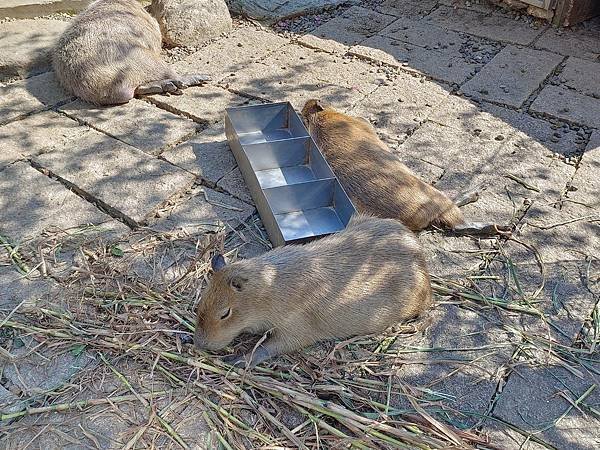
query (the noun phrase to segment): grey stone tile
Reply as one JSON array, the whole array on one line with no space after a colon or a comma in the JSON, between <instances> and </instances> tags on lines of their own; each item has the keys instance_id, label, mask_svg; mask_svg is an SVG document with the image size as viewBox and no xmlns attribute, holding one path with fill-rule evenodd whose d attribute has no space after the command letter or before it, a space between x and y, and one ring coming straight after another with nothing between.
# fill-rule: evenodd
<instances>
[{"instance_id":1,"label":"grey stone tile","mask_svg":"<svg viewBox=\"0 0 600 450\"><path fill-rule=\"evenodd\" d=\"M544 262L552 262L570 260L580 260L600 254L600 223L597 210L582 215L556 209L541 202L538 204L534 204L528 211L523 220L523 224L518 235L524 241L535 246Z\"/></svg>"},{"instance_id":2,"label":"grey stone tile","mask_svg":"<svg viewBox=\"0 0 600 450\"><path fill-rule=\"evenodd\" d=\"M216 124L202 132L193 138L171 149L165 151L161 156L170 162L200 177L213 183L217 183L222 178L236 167L236 161L229 147L222 124Z\"/></svg>"},{"instance_id":3,"label":"grey stone tile","mask_svg":"<svg viewBox=\"0 0 600 450\"><path fill-rule=\"evenodd\" d=\"M0 37L2 44L0 51L0 81L38 74L50 70L50 50L56 40L69 24L65 21L40 19L32 20L27 19L16 21L0 23Z\"/></svg>"},{"instance_id":4,"label":"grey stone tile","mask_svg":"<svg viewBox=\"0 0 600 450\"><path fill-rule=\"evenodd\" d=\"M519 48L512 46L507 46L497 55L473 78L464 85L460 90L475 97L516 107L520 107L525 101L542 83L563 58L557 54L524 48Z\"/></svg>"},{"instance_id":5,"label":"grey stone tile","mask_svg":"<svg viewBox=\"0 0 600 450\"><path fill-rule=\"evenodd\" d=\"M73 97L63 91L55 77L53 72L48 72L43 74L8 84L0 87L0 124L9 122L16 119L33 112L43 110L68 100Z\"/></svg>"},{"instance_id":6,"label":"grey stone tile","mask_svg":"<svg viewBox=\"0 0 600 450\"><path fill-rule=\"evenodd\" d=\"M580 152L582 148L581 139L576 132L570 129L556 126L545 120L535 118L527 114L491 104L479 104L472 100L457 96L451 95L429 116L429 120L462 131L491 139L501 135L507 140L535 140L537 145L541 145L546 149L549 156L553 152L567 155Z\"/></svg>"},{"instance_id":7,"label":"grey stone tile","mask_svg":"<svg viewBox=\"0 0 600 450\"><path fill-rule=\"evenodd\" d=\"M368 120L372 123L379 135L387 141L403 141L408 133L415 128L431 114L435 107L442 103L448 95L444 88L434 83L406 74L401 73L391 82L379 87L359 102L350 110L350 114L361 117Z\"/></svg>"},{"instance_id":8,"label":"grey stone tile","mask_svg":"<svg viewBox=\"0 0 600 450\"><path fill-rule=\"evenodd\" d=\"M380 31L396 19L392 16L378 13L374 11L357 6L354 6L347 10L341 15L334 18L313 30L311 34L304 35L298 41L304 45L330 52L344 52L351 46L356 44Z\"/></svg>"},{"instance_id":9,"label":"grey stone tile","mask_svg":"<svg viewBox=\"0 0 600 450\"><path fill-rule=\"evenodd\" d=\"M599 393L593 392L585 397L577 407L572 406L588 389L599 382L598 376L587 371L581 365L576 365L576 369L584 372L583 378L578 377L558 364L552 366L538 367L528 365L516 368L499 398L494 412L495 416L523 430L525 436L510 432L512 444L506 448L524 448L529 449L542 448L531 444L527 437L529 433L546 443L557 448L580 450L599 447L600 441L599 427L600 421L590 410L600 401ZM508 427L497 424L495 428L508 431ZM597 369L598 363L594 363Z\"/></svg>"},{"instance_id":10,"label":"grey stone tile","mask_svg":"<svg viewBox=\"0 0 600 450\"><path fill-rule=\"evenodd\" d=\"M536 48L546 49L566 56L574 56L591 60L596 61L600 54L600 46L598 46L598 39L600 39L600 33L584 29L582 25L578 25L571 27L564 27L557 29L553 27L549 27L534 44Z\"/></svg>"},{"instance_id":11,"label":"grey stone tile","mask_svg":"<svg viewBox=\"0 0 600 450\"><path fill-rule=\"evenodd\" d=\"M161 109L142 100L134 99L126 104L107 107L98 107L79 100L64 105L60 109L70 116L123 141L143 151L154 154L159 154L165 148L176 144L195 133L200 127L190 120Z\"/></svg>"},{"instance_id":12,"label":"grey stone tile","mask_svg":"<svg viewBox=\"0 0 600 450\"><path fill-rule=\"evenodd\" d=\"M15 267L9 266L0 266L0 310L6 315L21 304L21 307L17 312L21 312L26 309L34 307L38 305L38 301L45 298L50 292L54 285L51 279L40 279L35 271L27 276L18 272Z\"/></svg>"},{"instance_id":13,"label":"grey stone tile","mask_svg":"<svg viewBox=\"0 0 600 450\"><path fill-rule=\"evenodd\" d=\"M173 66L180 73L197 73L210 75L214 82L218 82L228 75L242 72L253 62L259 60L269 53L288 43L289 41L276 34L257 30L251 27L239 27L225 37L207 45Z\"/></svg>"},{"instance_id":14,"label":"grey stone tile","mask_svg":"<svg viewBox=\"0 0 600 450\"><path fill-rule=\"evenodd\" d=\"M589 61L574 57L567 58L567 60L564 68L559 77L560 81L565 85L576 90L580 93L591 96L596 98L600 98L600 78L597 73L600 73L600 62Z\"/></svg>"},{"instance_id":15,"label":"grey stone tile","mask_svg":"<svg viewBox=\"0 0 600 450\"><path fill-rule=\"evenodd\" d=\"M142 223L148 214L165 202L172 196L192 186L195 176L161 160L151 157L137 149L95 131L90 131L88 135L77 141L77 147L67 145L64 150L44 154L34 158L37 164L75 185L93 197L114 208L131 220Z\"/></svg>"},{"instance_id":16,"label":"grey stone tile","mask_svg":"<svg viewBox=\"0 0 600 450\"><path fill-rule=\"evenodd\" d=\"M593 127L598 126L600 114L600 99L587 96L578 93L558 86L548 85L541 91L532 104L530 108L532 111L544 114L578 124Z\"/></svg>"},{"instance_id":17,"label":"grey stone tile","mask_svg":"<svg viewBox=\"0 0 600 450\"><path fill-rule=\"evenodd\" d=\"M525 341L534 342L540 348L544 347L544 342L557 343L568 346L572 345L596 304L599 285L597 280L600 273L600 262L591 263L580 256L577 260L559 248L560 242L554 243L552 233L545 233L547 241L542 241L528 232L521 232L514 235L520 242L508 241L501 246L501 251L490 267L488 272L499 280L494 288L488 292L484 286L490 284L483 280L479 285L479 291L485 292L515 308L520 307L533 310L535 314L520 313L502 309L503 320L526 337ZM572 246L581 245L573 235ZM560 260L552 258L551 247ZM543 262L537 262L536 252ZM546 340L537 342L536 338Z\"/></svg>"},{"instance_id":18,"label":"grey stone tile","mask_svg":"<svg viewBox=\"0 0 600 450\"><path fill-rule=\"evenodd\" d=\"M242 73L234 77L229 77L224 80L232 90L272 101L290 101L294 107L300 109L309 98L322 98L340 109L348 109L359 97L376 89L378 76L375 69L366 63L343 58L296 45L289 45L270 55L262 61L252 64Z\"/></svg>"},{"instance_id":19,"label":"grey stone tile","mask_svg":"<svg viewBox=\"0 0 600 450\"><path fill-rule=\"evenodd\" d=\"M430 13L432 9L439 3L435 0L385 0L374 7L376 10L382 13L397 16L422 17Z\"/></svg>"},{"instance_id":20,"label":"grey stone tile","mask_svg":"<svg viewBox=\"0 0 600 450\"><path fill-rule=\"evenodd\" d=\"M230 172L218 181L217 186L225 190L229 193L249 204L255 204L249 191L246 183L239 169L236 167Z\"/></svg>"},{"instance_id":21,"label":"grey stone tile","mask_svg":"<svg viewBox=\"0 0 600 450\"><path fill-rule=\"evenodd\" d=\"M533 40L544 30L533 28L523 22L517 21L499 14L491 14L463 9L455 9L445 6L440 6L424 19L442 27L483 37L494 40L524 45L532 44Z\"/></svg>"},{"instance_id":22,"label":"grey stone tile","mask_svg":"<svg viewBox=\"0 0 600 450\"><path fill-rule=\"evenodd\" d=\"M214 123L223 121L226 108L237 106L250 102L250 100L213 85L206 85L204 86L194 87L188 88L183 91L183 95L172 95L168 96L158 95L146 97L149 101L163 109L170 111L176 114L187 116L196 122L213 124Z\"/></svg>"},{"instance_id":23,"label":"grey stone tile","mask_svg":"<svg viewBox=\"0 0 600 450\"><path fill-rule=\"evenodd\" d=\"M67 141L84 133L88 128L60 114L50 111L45 111L8 124L0 127L0 140L3 150L0 154L0 168L22 157L49 151L62 145Z\"/></svg>"},{"instance_id":24,"label":"grey stone tile","mask_svg":"<svg viewBox=\"0 0 600 450\"><path fill-rule=\"evenodd\" d=\"M378 35L367 39L357 45L350 48L349 53L369 60L378 61L397 67L401 67L406 70L413 70L436 79L461 84L483 64L468 62L457 52L450 50L440 51L427 49L383 36Z\"/></svg>"},{"instance_id":25,"label":"grey stone tile","mask_svg":"<svg viewBox=\"0 0 600 450\"><path fill-rule=\"evenodd\" d=\"M495 324L473 311L447 304L435 306L422 320L431 323L424 331L414 336L398 339L389 353L397 352L398 361L395 373L398 378L411 387L411 392L415 393L415 401L434 416L459 428L469 428L475 426L487 411L496 390L496 386L506 371L514 346L512 337ZM408 401L402 397L393 405L412 409Z\"/></svg>"},{"instance_id":26,"label":"grey stone tile","mask_svg":"<svg viewBox=\"0 0 600 450\"><path fill-rule=\"evenodd\" d=\"M435 283L437 278L449 279L455 281L465 280L470 276L478 275L482 274L485 260L489 258L486 254L491 251L489 244L484 241L468 237L459 237L447 235L439 232L427 230L419 234L418 238L424 250L429 271Z\"/></svg>"},{"instance_id":27,"label":"grey stone tile","mask_svg":"<svg viewBox=\"0 0 600 450\"><path fill-rule=\"evenodd\" d=\"M255 207L230 196L205 187L196 188L193 197L176 205L167 213L163 213L156 223L151 228L161 231L177 231L181 230L193 234L214 230L226 224L228 229L235 228L245 221L255 212Z\"/></svg>"},{"instance_id":28,"label":"grey stone tile","mask_svg":"<svg viewBox=\"0 0 600 450\"><path fill-rule=\"evenodd\" d=\"M23 161L11 165L0 172L0 233L15 244L27 238L33 238L39 236L45 229L52 228L67 229L87 224L102 224L112 219L108 216L67 189L60 183L45 176Z\"/></svg>"},{"instance_id":29,"label":"grey stone tile","mask_svg":"<svg viewBox=\"0 0 600 450\"><path fill-rule=\"evenodd\" d=\"M9 384L17 387L26 397L35 397L47 391L52 391L59 388L69 381L75 374L92 362L92 358L86 352L68 351L60 353L48 351L32 352L35 347L39 346L39 342L29 337L19 338L22 345L16 348L14 344L12 353L15 358L16 362L5 366L3 372L3 377L7 379Z\"/></svg>"}]
</instances>

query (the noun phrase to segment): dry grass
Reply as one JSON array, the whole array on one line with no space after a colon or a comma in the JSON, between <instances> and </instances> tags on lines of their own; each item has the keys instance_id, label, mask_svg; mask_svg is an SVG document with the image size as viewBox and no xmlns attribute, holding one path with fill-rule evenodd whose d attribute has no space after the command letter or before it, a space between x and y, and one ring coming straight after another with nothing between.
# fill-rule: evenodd
<instances>
[{"instance_id":1,"label":"dry grass","mask_svg":"<svg viewBox=\"0 0 600 450\"><path fill-rule=\"evenodd\" d=\"M21 417L78 410L84 414L100 406L130 403L148 412L148 424L128 437L125 448L145 447L144 434L151 429L163 435L171 447L189 448L194 443L186 441L169 421L169 414L153 410L153 401L166 397L198 401L203 406L202 417L210 429L209 437L212 448L490 448L496 448L475 430L464 430L439 420L424 406L423 396L431 393L411 386L390 375L402 361L402 352L393 349L395 341L418 331L413 325L402 326L381 336L361 337L338 343L325 343L313 351L281 358L249 372L223 364L218 356L195 352L189 343L194 327L194 309L208 276L210 255L216 250L227 250L232 258L245 240L265 240L263 232L252 222L238 231L225 230L193 236L155 233L148 231L135 232L117 246L95 241L60 247L75 249L73 270L61 273L61 295L42 305L23 305L2 319L2 328L15 336L31 336L43 344L85 349L119 381L121 389L103 398L66 401L62 391L50 392L26 409L0 416L0 422L16 424ZM520 294L522 301L517 302L490 294L486 283L497 283L497 277L489 274L489 258L480 275L458 282L435 278L433 287L438 295L466 308L493 308L544 319L544 314L535 301L544 285L531 295ZM56 241L48 237L22 252L2 239L4 262L22 273L33 273L44 265L48 271L61 263ZM589 348L567 347L513 328L510 332L518 337L515 356L536 349L551 353L565 367L581 363L590 355ZM124 359L134 361L140 369L164 382L164 389L154 390L136 384L115 363ZM510 275L510 292L518 294L521 289L518 274L509 258L503 260ZM87 389L81 374L69 382L81 393ZM408 401L412 409L399 409L392 400L400 396ZM596 337L600 328L597 310L591 326ZM574 401L574 407L584 407L585 395ZM475 366L478 362L474 359L462 363ZM502 255L502 243L493 254ZM433 350L424 348L410 350L416 352ZM240 341L236 347L249 345Z\"/></svg>"}]
</instances>

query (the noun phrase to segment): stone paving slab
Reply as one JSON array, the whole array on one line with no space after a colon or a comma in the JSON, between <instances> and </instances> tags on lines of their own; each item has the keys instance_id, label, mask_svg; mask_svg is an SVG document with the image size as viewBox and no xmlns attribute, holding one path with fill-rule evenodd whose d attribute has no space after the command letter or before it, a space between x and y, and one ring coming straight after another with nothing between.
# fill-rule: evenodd
<instances>
[{"instance_id":1,"label":"stone paving slab","mask_svg":"<svg viewBox=\"0 0 600 450\"><path fill-rule=\"evenodd\" d=\"M486 413L489 403L495 392L497 384L505 373L513 350L514 343L512 337L496 325L475 312L452 305L436 305L422 320L431 323L424 331L413 336L402 337L393 345L399 359L394 363L401 366L394 372L404 384L405 382L417 396L416 400L427 411L445 422L449 421L455 426L462 428L472 427L481 421L482 415ZM408 401L402 398L399 406L412 409Z\"/></svg>"},{"instance_id":2,"label":"stone paving slab","mask_svg":"<svg viewBox=\"0 0 600 450\"><path fill-rule=\"evenodd\" d=\"M35 163L73 184L95 198L114 208L129 220L139 223L144 221L148 214L168 200L172 196L192 186L195 176L168 163L151 157L141 151L95 131L90 131L86 136L77 140L77 146L66 145L62 152L57 151L34 157Z\"/></svg>"},{"instance_id":3,"label":"stone paving slab","mask_svg":"<svg viewBox=\"0 0 600 450\"><path fill-rule=\"evenodd\" d=\"M538 199L548 202L559 200L562 193L576 170L557 158L549 158L550 154L544 147L525 135L513 137L499 133L492 128L492 133L475 133L468 129L449 128L428 122L412 134L398 149L402 159L420 158L444 169L444 173L436 183L436 187L452 196L476 186L481 186L479 201L464 207L463 212L469 220L482 221L493 220L502 224L513 222L516 211L522 207L525 200Z\"/></svg>"},{"instance_id":4,"label":"stone paving slab","mask_svg":"<svg viewBox=\"0 0 600 450\"><path fill-rule=\"evenodd\" d=\"M229 193L249 204L255 204L245 181L238 167L236 167L217 182L217 186L225 190Z\"/></svg>"},{"instance_id":5,"label":"stone paving slab","mask_svg":"<svg viewBox=\"0 0 600 450\"><path fill-rule=\"evenodd\" d=\"M68 25L65 21L39 19L35 20L25 20L0 23L0 39L3 44L0 50L0 81L34 75L48 71L50 67L50 50L56 40Z\"/></svg>"},{"instance_id":6,"label":"stone paving slab","mask_svg":"<svg viewBox=\"0 0 600 450\"><path fill-rule=\"evenodd\" d=\"M457 281L473 275L480 275L482 271L481 267L484 263L486 258L486 253L491 251L489 242L468 237L457 237L427 230L419 234L418 238L425 252L428 268L432 276L440 278L449 279Z\"/></svg>"},{"instance_id":7,"label":"stone paving slab","mask_svg":"<svg viewBox=\"0 0 600 450\"><path fill-rule=\"evenodd\" d=\"M60 107L61 111L78 120L110 135L147 153L158 154L167 147L174 145L191 136L198 130L199 126L190 120L159 108L142 100L133 99L124 105L105 107L97 107L81 100L77 100Z\"/></svg>"},{"instance_id":8,"label":"stone paving slab","mask_svg":"<svg viewBox=\"0 0 600 450\"><path fill-rule=\"evenodd\" d=\"M590 60L595 61L600 57L600 47L597 42L600 38L600 33L582 29L581 25L572 27L557 29L553 27L549 27L536 41L534 45L537 48L549 50L565 56L573 56Z\"/></svg>"},{"instance_id":9,"label":"stone paving slab","mask_svg":"<svg viewBox=\"0 0 600 450\"><path fill-rule=\"evenodd\" d=\"M600 99L593 98L558 86L548 85L541 91L532 104L530 108L531 111L544 114L578 124L593 127L598 126L598 119L600 116Z\"/></svg>"},{"instance_id":10,"label":"stone paving slab","mask_svg":"<svg viewBox=\"0 0 600 450\"><path fill-rule=\"evenodd\" d=\"M0 171L3 166L23 157L50 151L56 147L61 147L66 142L85 133L90 128L80 125L75 121L53 111L45 111L8 124L0 127L0 144L2 148L0 155Z\"/></svg>"},{"instance_id":11,"label":"stone paving slab","mask_svg":"<svg viewBox=\"0 0 600 450\"><path fill-rule=\"evenodd\" d=\"M409 133L428 117L438 105L444 101L448 95L445 89L436 84L408 74L399 73L394 80L379 87L354 106L349 112L352 115L361 117L370 121L380 136L387 141L404 141Z\"/></svg>"},{"instance_id":12,"label":"stone paving slab","mask_svg":"<svg viewBox=\"0 0 600 450\"><path fill-rule=\"evenodd\" d=\"M110 221L110 217L104 214L92 205L71 192L58 182L51 179L42 174L25 162L18 162L6 168L0 174L0 233L12 242L17 243L27 238L33 238L39 236L43 230L53 226L66 229L92 223L101 224Z\"/></svg>"},{"instance_id":13,"label":"stone paving slab","mask_svg":"<svg viewBox=\"0 0 600 450\"><path fill-rule=\"evenodd\" d=\"M21 18L37 17L62 12L67 12L71 13L82 10L93 0L4 0L0 6L0 17Z\"/></svg>"},{"instance_id":14,"label":"stone paving slab","mask_svg":"<svg viewBox=\"0 0 600 450\"><path fill-rule=\"evenodd\" d=\"M41 344L36 339L23 337L17 340L22 345L16 348L15 341L13 341L13 348L11 352L17 362L6 364L3 370L3 378L7 380L5 385L11 385L17 388L26 397L36 397L47 391L52 391L61 387L78 372L92 362L92 358L85 352L77 351L75 346L69 351L58 354L50 351L32 351Z\"/></svg>"},{"instance_id":15,"label":"stone paving slab","mask_svg":"<svg viewBox=\"0 0 600 450\"><path fill-rule=\"evenodd\" d=\"M221 224L227 224L228 228L236 228L256 211L254 207L248 204L230 196L205 187L197 188L193 198L178 204L156 222L151 228L160 231L177 231L182 230L194 234L199 232L214 231Z\"/></svg>"},{"instance_id":16,"label":"stone paving slab","mask_svg":"<svg viewBox=\"0 0 600 450\"><path fill-rule=\"evenodd\" d=\"M375 90L383 77L377 74L375 68L363 62L328 54L297 45L290 44L273 53L262 61L252 64L241 74L224 80L232 90L272 101L290 101L295 108L300 109L309 98L320 98L342 109L347 109L362 96ZM307 70L308 65L311 69Z\"/></svg>"},{"instance_id":17,"label":"stone paving slab","mask_svg":"<svg viewBox=\"0 0 600 450\"><path fill-rule=\"evenodd\" d=\"M343 53L351 46L356 44L380 31L394 21L396 17L378 13L374 11L357 6L350 8L340 15L318 27L309 34L302 36L298 41L307 46L320 49L331 52L339 52Z\"/></svg>"},{"instance_id":18,"label":"stone paving slab","mask_svg":"<svg viewBox=\"0 0 600 450\"><path fill-rule=\"evenodd\" d=\"M598 262L594 264L580 256L578 260L570 260L568 253L563 253L561 260L552 260L547 250L541 247L531 235L525 232L519 232L514 235L523 244L512 241L502 244L502 251L492 265L488 273L498 277L500 281L493 286L484 287L485 283L479 283L479 290L490 293L514 306L519 305L533 309L544 315L539 315L515 313L505 309L500 310L503 321L524 335L526 341L532 341L536 344L534 354L544 347L543 341L535 341L541 338L568 346L572 345L582 329L584 323L589 317L598 299L597 295L591 290L600 273ZM554 236L550 233L545 233L547 241L546 248L552 247ZM535 260L534 248L543 261L543 267ZM578 239L573 235L573 240Z\"/></svg>"},{"instance_id":19,"label":"stone paving slab","mask_svg":"<svg viewBox=\"0 0 600 450\"><path fill-rule=\"evenodd\" d=\"M222 124L217 124L203 131L192 139L164 152L161 156L168 161L212 183L216 183L235 168L237 164L228 144L224 129Z\"/></svg>"},{"instance_id":20,"label":"stone paving slab","mask_svg":"<svg viewBox=\"0 0 600 450\"><path fill-rule=\"evenodd\" d=\"M462 91L475 97L516 107L520 107L534 91L540 87L542 83L563 58L559 55L526 48L519 48L512 46L507 46L499 53L473 78L461 87Z\"/></svg>"},{"instance_id":21,"label":"stone paving slab","mask_svg":"<svg viewBox=\"0 0 600 450\"><path fill-rule=\"evenodd\" d=\"M51 60L50 51L55 42L67 27L68 22L55 20L36 19L38 20L25 20L0 23L0 40L3 44L0 48L0 81L34 75L50 70Z\"/></svg>"},{"instance_id":22,"label":"stone paving slab","mask_svg":"<svg viewBox=\"0 0 600 450\"><path fill-rule=\"evenodd\" d=\"M423 17L430 13L439 2L436 0L386 0L375 6L376 11L395 16Z\"/></svg>"},{"instance_id":23,"label":"stone paving slab","mask_svg":"<svg viewBox=\"0 0 600 450\"><path fill-rule=\"evenodd\" d=\"M567 60L564 68L560 74L559 78L562 83L567 86L574 89L580 93L600 99L600 78L598 75L600 72L600 62L589 61L574 57L567 58ZM598 122L600 123L600 118Z\"/></svg>"},{"instance_id":24,"label":"stone paving slab","mask_svg":"<svg viewBox=\"0 0 600 450\"><path fill-rule=\"evenodd\" d=\"M585 141L581 134L568 127L554 125L548 122L514 110L490 104L479 104L467 98L451 95L428 117L430 121L488 139L494 139L500 135L505 139L520 139L526 141L528 137L536 141L536 145L543 145L547 150L547 155L551 155L553 152L567 155L579 152L583 149Z\"/></svg>"},{"instance_id":25,"label":"stone paving slab","mask_svg":"<svg viewBox=\"0 0 600 450\"><path fill-rule=\"evenodd\" d=\"M595 130L592 135L588 144L571 183L571 187L566 196L568 200L562 205L564 210L577 217L595 214L600 215L600 141L600 131Z\"/></svg>"},{"instance_id":26,"label":"stone paving slab","mask_svg":"<svg viewBox=\"0 0 600 450\"><path fill-rule=\"evenodd\" d=\"M552 207L540 202L539 204L535 203L528 211L518 232L517 237L536 248L542 260L546 263L565 261L581 261L600 252L600 225L597 220L593 222L593 217L575 215ZM531 258L532 255L523 253L522 259Z\"/></svg>"},{"instance_id":27,"label":"stone paving slab","mask_svg":"<svg viewBox=\"0 0 600 450\"><path fill-rule=\"evenodd\" d=\"M591 387L599 383L600 379L579 365L575 367L584 374L583 380L559 365L543 367L534 367L527 365L515 369L499 398L493 415L527 432L533 433L536 437L557 448L579 450L597 448L600 443L600 420L590 412L590 407L595 407L600 400L599 392L593 392L576 407L572 405ZM503 442L507 449L532 449L536 446L528 446L527 437L513 432L509 437L501 431L493 434L497 443ZM494 425L496 429L508 429L500 425ZM598 369L599 363L593 365Z\"/></svg>"},{"instance_id":28,"label":"stone paving slab","mask_svg":"<svg viewBox=\"0 0 600 450\"><path fill-rule=\"evenodd\" d=\"M318 12L324 9L330 9L346 3L356 3L355 0L349 2L346 0L296 0L292 1L280 0L229 0L227 3L232 13L239 14L270 23L289 17L292 17L313 12Z\"/></svg>"},{"instance_id":29,"label":"stone paving slab","mask_svg":"<svg viewBox=\"0 0 600 450\"><path fill-rule=\"evenodd\" d=\"M464 9L454 9L442 5L424 19L448 29L464 32L478 36L499 41L523 45L531 44L536 37L544 30L542 29L535 29L524 23L504 16L496 13L490 14Z\"/></svg>"},{"instance_id":30,"label":"stone paving slab","mask_svg":"<svg viewBox=\"0 0 600 450\"><path fill-rule=\"evenodd\" d=\"M273 33L257 30L251 27L244 27L236 29L225 38L220 39L208 45L173 66L180 74L191 73L196 73L210 75L215 83L221 80L227 75L236 74L246 70L251 63L260 59L280 47L288 43L287 40Z\"/></svg>"},{"instance_id":31,"label":"stone paving slab","mask_svg":"<svg viewBox=\"0 0 600 450\"><path fill-rule=\"evenodd\" d=\"M146 99L157 106L170 112L188 117L196 122L203 124L213 124L224 120L225 109L231 107L249 104L251 100L228 91L220 87L209 85L188 88L183 91L183 95L171 95L167 96L161 95L149 96Z\"/></svg>"},{"instance_id":32,"label":"stone paving slab","mask_svg":"<svg viewBox=\"0 0 600 450\"><path fill-rule=\"evenodd\" d=\"M39 300L44 298L49 295L54 285L51 279L34 278L38 274L34 271L29 279L17 271L15 267L9 266L0 266L0 309L5 315L21 304L23 308L35 306Z\"/></svg>"},{"instance_id":33,"label":"stone paving slab","mask_svg":"<svg viewBox=\"0 0 600 450\"><path fill-rule=\"evenodd\" d=\"M68 100L72 97L64 92L52 72L46 73L5 85L0 85L0 124L6 123L31 113L52 107L60 103Z\"/></svg>"},{"instance_id":34,"label":"stone paving slab","mask_svg":"<svg viewBox=\"0 0 600 450\"><path fill-rule=\"evenodd\" d=\"M431 51L421 47L395 40L385 36L376 35L363 41L360 45L351 47L348 53L374 61L379 61L395 67L401 67L406 70L413 70L439 80L461 84L474 74L482 65L468 62L457 52L449 51Z\"/></svg>"}]
</instances>

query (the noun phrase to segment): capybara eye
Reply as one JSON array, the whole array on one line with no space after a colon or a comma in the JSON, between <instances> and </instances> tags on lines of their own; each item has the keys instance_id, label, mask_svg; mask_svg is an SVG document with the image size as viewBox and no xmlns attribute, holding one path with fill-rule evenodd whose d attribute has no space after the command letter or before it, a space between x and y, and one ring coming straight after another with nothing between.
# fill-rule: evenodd
<instances>
[{"instance_id":1,"label":"capybara eye","mask_svg":"<svg viewBox=\"0 0 600 450\"><path fill-rule=\"evenodd\" d=\"M228 309L224 311L220 319L223 320L224 320L230 317L232 312L231 308L228 308Z\"/></svg>"}]
</instances>

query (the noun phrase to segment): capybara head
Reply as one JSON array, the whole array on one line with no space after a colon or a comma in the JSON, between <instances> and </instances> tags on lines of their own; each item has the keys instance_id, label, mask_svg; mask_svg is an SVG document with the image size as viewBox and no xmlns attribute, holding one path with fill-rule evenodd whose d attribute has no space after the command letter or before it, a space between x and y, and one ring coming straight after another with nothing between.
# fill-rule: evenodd
<instances>
[{"instance_id":1,"label":"capybara head","mask_svg":"<svg viewBox=\"0 0 600 450\"><path fill-rule=\"evenodd\" d=\"M305 104L301 112L301 115L305 122L313 115L326 109L326 105L322 101L315 99L309 99Z\"/></svg>"},{"instance_id":2,"label":"capybara head","mask_svg":"<svg viewBox=\"0 0 600 450\"><path fill-rule=\"evenodd\" d=\"M219 350L226 346L248 326L249 318L245 311L249 308L243 306L249 279L238 266L237 264L227 265L223 256L219 254L212 258L211 264L214 273L203 295L197 310L197 319L194 340L195 345L198 349Z\"/></svg>"}]
</instances>

